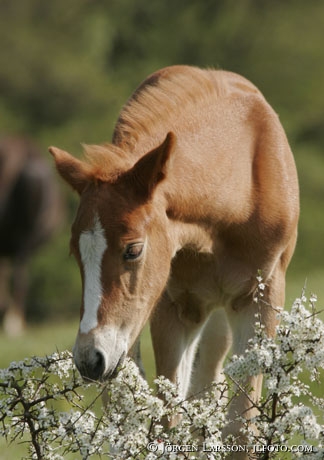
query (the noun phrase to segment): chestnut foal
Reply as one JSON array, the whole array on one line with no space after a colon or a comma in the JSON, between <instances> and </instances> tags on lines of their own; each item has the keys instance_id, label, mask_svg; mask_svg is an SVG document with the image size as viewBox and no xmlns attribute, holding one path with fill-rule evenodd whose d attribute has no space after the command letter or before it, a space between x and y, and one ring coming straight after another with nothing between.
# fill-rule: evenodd
<instances>
[{"instance_id":1,"label":"chestnut foal","mask_svg":"<svg viewBox=\"0 0 324 460\"><path fill-rule=\"evenodd\" d=\"M222 364L230 347L238 355L243 352L254 333L255 315L260 309L260 317L268 334L273 336L277 322L275 307L284 305L285 273L295 247L299 209L297 176L293 157L278 117L255 86L241 76L224 71L204 70L187 66L176 66L163 69L148 77L134 93L121 111L113 135L112 143L99 146L85 146L86 159L81 161L56 148L50 148L60 175L80 194L80 205L72 228L71 249L80 267L83 286L80 326L74 349L74 359L82 375L92 380L112 378L118 366L134 345L149 317L158 375L162 374L178 384L181 395L200 390L211 382L222 380ZM251 402L243 393L233 401L229 411L230 420L237 414L252 415ZM265 300L260 308L253 301L258 269L262 272L266 287ZM247 383L253 388L252 399L260 397L262 379L260 375L251 377ZM200 357L192 366L198 348Z\"/></svg>"}]
</instances>

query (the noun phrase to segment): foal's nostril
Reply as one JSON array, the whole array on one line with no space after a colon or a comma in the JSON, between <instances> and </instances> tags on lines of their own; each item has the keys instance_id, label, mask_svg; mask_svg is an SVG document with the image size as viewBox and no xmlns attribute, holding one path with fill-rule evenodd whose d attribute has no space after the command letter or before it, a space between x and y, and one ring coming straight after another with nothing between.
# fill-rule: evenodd
<instances>
[{"instance_id":1,"label":"foal's nostril","mask_svg":"<svg viewBox=\"0 0 324 460\"><path fill-rule=\"evenodd\" d=\"M105 359L103 353L96 348L89 356L88 354L85 360L84 358L81 362L76 359L76 363L83 378L94 381L100 380L103 376L105 371Z\"/></svg>"},{"instance_id":2,"label":"foal's nostril","mask_svg":"<svg viewBox=\"0 0 324 460\"><path fill-rule=\"evenodd\" d=\"M94 380L98 380L103 376L105 368L105 360L103 354L103 353L98 350L95 350L95 354L94 352L95 357L92 373L93 371L93 375L92 379Z\"/></svg>"}]
</instances>

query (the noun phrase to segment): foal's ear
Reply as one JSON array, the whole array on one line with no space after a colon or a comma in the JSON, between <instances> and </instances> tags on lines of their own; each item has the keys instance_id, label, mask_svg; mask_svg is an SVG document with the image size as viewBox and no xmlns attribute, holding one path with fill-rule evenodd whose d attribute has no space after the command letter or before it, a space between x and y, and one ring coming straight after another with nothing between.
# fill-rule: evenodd
<instances>
[{"instance_id":1,"label":"foal's ear","mask_svg":"<svg viewBox=\"0 0 324 460\"><path fill-rule=\"evenodd\" d=\"M157 184L162 181L166 177L170 163L170 155L176 140L175 134L169 131L163 143L140 159L134 166L131 171L131 175L133 176L138 192L145 198L150 198Z\"/></svg>"},{"instance_id":2,"label":"foal's ear","mask_svg":"<svg viewBox=\"0 0 324 460\"><path fill-rule=\"evenodd\" d=\"M88 183L90 179L86 164L75 158L68 153L55 147L50 147L49 152L53 155L56 165L57 170L63 179L75 190L76 190L80 195Z\"/></svg>"}]
</instances>

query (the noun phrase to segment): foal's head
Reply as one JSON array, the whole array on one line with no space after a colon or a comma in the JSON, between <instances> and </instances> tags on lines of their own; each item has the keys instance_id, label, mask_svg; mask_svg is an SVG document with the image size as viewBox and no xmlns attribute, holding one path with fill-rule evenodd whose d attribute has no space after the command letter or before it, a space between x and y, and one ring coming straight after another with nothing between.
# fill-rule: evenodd
<instances>
[{"instance_id":1,"label":"foal's head","mask_svg":"<svg viewBox=\"0 0 324 460\"><path fill-rule=\"evenodd\" d=\"M167 218L162 194L157 193L160 183L166 178L173 141L173 137L170 133L160 146L143 157L130 169L109 174L109 146L106 155L107 171L99 169L95 165L79 161L67 153L55 148L51 148L59 173L80 194L80 203L76 218L72 226L71 251L75 257L79 266L82 280L82 296L80 325L74 349L74 357L77 366L84 377L95 380L108 378L112 375L132 346L147 320L167 281L173 251L167 228Z\"/></svg>"}]
</instances>

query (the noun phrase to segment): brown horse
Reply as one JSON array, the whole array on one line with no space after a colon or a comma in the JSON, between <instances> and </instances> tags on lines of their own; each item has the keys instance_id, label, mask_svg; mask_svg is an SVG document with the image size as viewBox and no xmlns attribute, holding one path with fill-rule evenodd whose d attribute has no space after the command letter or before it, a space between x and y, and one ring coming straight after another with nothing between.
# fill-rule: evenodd
<instances>
[{"instance_id":1,"label":"brown horse","mask_svg":"<svg viewBox=\"0 0 324 460\"><path fill-rule=\"evenodd\" d=\"M114 131L112 144L85 147L87 160L81 161L56 148L51 148L59 173L80 195L80 206L72 228L71 249L80 267L83 289L80 326L74 349L75 362L82 375L93 380L112 377L125 356L130 352L147 320L151 318L151 330L158 375L162 374L178 384L182 396L198 391L213 381L222 380L222 364L231 345L235 354L242 354L254 333L255 315L259 308L253 300L257 271L261 271L267 287L260 314L267 333L273 335L277 324L275 307L284 304L285 273L295 247L299 209L297 176L293 157L278 117L255 86L241 76L223 71L203 70L187 66L175 66L160 70L147 78L131 97L121 112ZM238 414L251 415L249 399L242 393L232 404L229 417ZM262 375L248 379L255 399L260 396ZM193 370L193 362L198 348L200 355Z\"/></svg>"},{"instance_id":2,"label":"brown horse","mask_svg":"<svg viewBox=\"0 0 324 460\"><path fill-rule=\"evenodd\" d=\"M62 207L60 195L50 167L36 145L28 139L21 137L4 137L0 142L0 285L0 305L4 318L4 329L10 335L16 335L22 332L25 322L25 307L28 284L27 264L31 257L40 246L48 240L61 221Z\"/></svg>"}]
</instances>

